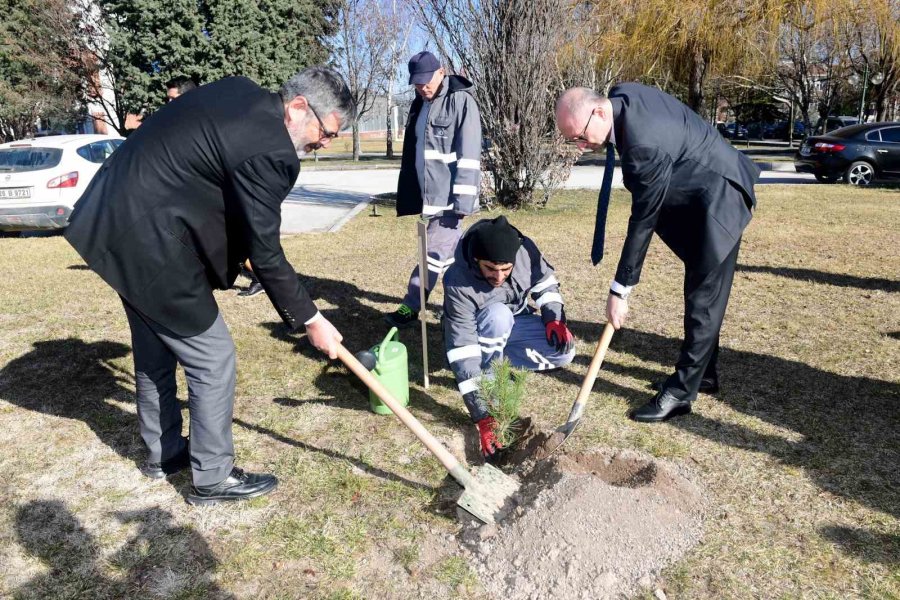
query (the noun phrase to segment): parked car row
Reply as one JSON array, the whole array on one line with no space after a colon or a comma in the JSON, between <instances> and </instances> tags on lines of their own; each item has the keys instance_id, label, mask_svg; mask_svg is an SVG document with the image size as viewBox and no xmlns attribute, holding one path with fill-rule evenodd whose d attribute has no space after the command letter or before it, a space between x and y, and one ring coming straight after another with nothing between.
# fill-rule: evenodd
<instances>
[{"instance_id":1,"label":"parked car row","mask_svg":"<svg viewBox=\"0 0 900 600\"><path fill-rule=\"evenodd\" d=\"M746 127L736 123L727 123L718 122L716 125L718 131L727 139L740 140L744 140L748 139L748 131Z\"/></svg>"},{"instance_id":2,"label":"parked car row","mask_svg":"<svg viewBox=\"0 0 900 600\"><path fill-rule=\"evenodd\" d=\"M0 144L0 231L24 231L60 229L65 227L74 205L102 164L125 139L120 137L103 135L57 135Z\"/></svg>"},{"instance_id":3,"label":"parked car row","mask_svg":"<svg viewBox=\"0 0 900 600\"><path fill-rule=\"evenodd\" d=\"M812 173L819 182L835 182L841 179L850 185L866 186L879 179L891 179L900 178L900 122L881 122L845 127L824 135L810 137L804 141L797 153L794 162L797 173Z\"/></svg>"},{"instance_id":4,"label":"parked car row","mask_svg":"<svg viewBox=\"0 0 900 600\"><path fill-rule=\"evenodd\" d=\"M800 141L808 135L825 134L834 130L859 123L859 118L847 116L830 116L820 120L808 131L803 121L795 120L793 126L793 136L789 135L790 131L790 123L786 120L771 122L755 122L744 124L718 122L716 126L720 133L727 139L740 140L754 139L767 140L788 140L792 138Z\"/></svg>"}]
</instances>

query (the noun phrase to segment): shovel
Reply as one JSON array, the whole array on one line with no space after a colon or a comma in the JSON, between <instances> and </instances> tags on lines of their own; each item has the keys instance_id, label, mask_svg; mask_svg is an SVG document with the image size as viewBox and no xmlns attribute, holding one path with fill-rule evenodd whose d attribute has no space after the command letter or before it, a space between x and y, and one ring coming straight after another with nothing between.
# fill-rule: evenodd
<instances>
[{"instance_id":1,"label":"shovel","mask_svg":"<svg viewBox=\"0 0 900 600\"><path fill-rule=\"evenodd\" d=\"M562 433L563 437L559 444L548 453L547 457L555 453L565 442L578 426L582 417L587 402L615 330L611 323L607 323L599 341L578 395L571 409L566 423L556 429L556 433ZM558 437L554 435L551 439Z\"/></svg>"},{"instance_id":2,"label":"shovel","mask_svg":"<svg viewBox=\"0 0 900 600\"><path fill-rule=\"evenodd\" d=\"M429 276L428 272L427 253L427 231L428 221L420 218L417 223L417 231L419 243L419 273L420 283L419 287L420 299L420 309L419 316L421 324L421 335L423 370L423 387L427 390L430 384L429 379L428 354L427 341L427 327L426 284Z\"/></svg>"},{"instance_id":3,"label":"shovel","mask_svg":"<svg viewBox=\"0 0 900 600\"><path fill-rule=\"evenodd\" d=\"M486 464L477 468L474 476L407 410L397 402L386 388L340 343L338 349L338 358L377 395L381 400L413 433L442 464L454 479L464 488L464 492L457 502L459 506L484 523L493 523L502 518L514 505L510 498L518 491L520 485L516 480L491 465Z\"/></svg>"}]
</instances>

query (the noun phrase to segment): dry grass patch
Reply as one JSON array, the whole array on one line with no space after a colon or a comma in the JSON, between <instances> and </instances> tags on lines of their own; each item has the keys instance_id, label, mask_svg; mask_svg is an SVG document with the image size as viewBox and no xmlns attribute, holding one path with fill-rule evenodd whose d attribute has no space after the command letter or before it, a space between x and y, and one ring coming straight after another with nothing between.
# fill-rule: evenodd
<instances>
[{"instance_id":1,"label":"dry grass patch","mask_svg":"<svg viewBox=\"0 0 900 600\"><path fill-rule=\"evenodd\" d=\"M341 368L322 360L301 336L287 333L264 296L242 299L229 290L216 295L238 347L239 372L234 429L239 465L276 473L282 482L276 494L241 505L201 509L183 503L189 480L183 473L167 482L148 482L136 471L144 453L135 422L129 332L119 301L60 238L0 239L5 284L0 291L0 499L0 596L19 598L343 598L482 597L477 582L457 552L455 519L441 498L445 472L397 421L369 413L366 391ZM702 544L665 575L663 587L677 597L897 597L900 593L900 474L900 367L900 245L900 195L894 190L810 185L759 187L760 209L746 234L722 339L722 394L701 397L693 415L657 427L631 423L624 414L650 397L647 383L668 373L681 337L681 266L657 239L652 243L627 329L616 334L580 430L568 443L571 452L602 446L633 448L689 462L699 471L716 507ZM396 307L413 264L416 240L412 220L360 215L338 233L285 238L284 245L291 261L354 352L380 341L386 331L379 315ZM601 331L601 313L628 217L628 196L615 193L609 221L609 255L598 270L588 263L595 193L560 193L547 210L510 214L512 222L537 241L558 271L579 353L570 369L530 377L522 412L547 429L564 422ZM422 391L417 332L403 332L410 355L411 409L440 439L454 440L469 423L450 372L444 365L439 328L431 326L432 389Z\"/></svg>"}]
</instances>

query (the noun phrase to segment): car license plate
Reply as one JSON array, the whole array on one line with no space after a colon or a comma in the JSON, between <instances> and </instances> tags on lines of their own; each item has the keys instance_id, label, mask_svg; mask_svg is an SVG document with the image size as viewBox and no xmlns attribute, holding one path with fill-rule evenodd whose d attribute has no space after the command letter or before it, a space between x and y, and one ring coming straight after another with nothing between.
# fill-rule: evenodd
<instances>
[{"instance_id":1,"label":"car license plate","mask_svg":"<svg viewBox=\"0 0 900 600\"><path fill-rule=\"evenodd\" d=\"M809 145L805 145L801 147L800 151L800 155L803 156L809 156L811 153Z\"/></svg>"},{"instance_id":2,"label":"car license plate","mask_svg":"<svg viewBox=\"0 0 900 600\"><path fill-rule=\"evenodd\" d=\"M27 188L0 188L0 199L10 199L31 198L31 189L26 187Z\"/></svg>"}]
</instances>

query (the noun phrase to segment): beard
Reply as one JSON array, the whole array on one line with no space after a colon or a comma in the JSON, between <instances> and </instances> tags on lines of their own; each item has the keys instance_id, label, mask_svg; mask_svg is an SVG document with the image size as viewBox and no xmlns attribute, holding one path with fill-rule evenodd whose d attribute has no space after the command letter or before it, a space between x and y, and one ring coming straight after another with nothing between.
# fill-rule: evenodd
<instances>
[{"instance_id":1,"label":"beard","mask_svg":"<svg viewBox=\"0 0 900 600\"><path fill-rule=\"evenodd\" d=\"M308 114L306 118L300 123L293 123L286 126L292 143L297 153L298 157L302 157L315 150L322 147L317 139L308 139L306 132L308 128L309 121L315 117Z\"/></svg>"}]
</instances>

